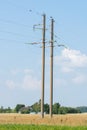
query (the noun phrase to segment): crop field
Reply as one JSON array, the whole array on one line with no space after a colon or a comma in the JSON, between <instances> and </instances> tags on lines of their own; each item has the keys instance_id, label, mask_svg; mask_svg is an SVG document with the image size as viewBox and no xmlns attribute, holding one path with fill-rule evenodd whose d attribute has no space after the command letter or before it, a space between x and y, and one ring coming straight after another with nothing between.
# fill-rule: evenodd
<instances>
[{"instance_id":1,"label":"crop field","mask_svg":"<svg viewBox=\"0 0 87 130\"><path fill-rule=\"evenodd\" d=\"M50 115L45 115L45 116L42 120L41 115L29 114L0 114L0 124L28 124L33 125L31 124L36 125L58 125L62 126L60 125L65 126L87 126L87 114L73 114L57 115L53 115L52 119L48 116Z\"/></svg>"},{"instance_id":2,"label":"crop field","mask_svg":"<svg viewBox=\"0 0 87 130\"><path fill-rule=\"evenodd\" d=\"M87 130L87 127L83 126L69 127L71 126L54 126L40 125L17 125L13 124L15 125L10 124L8 125L0 125L0 130Z\"/></svg>"},{"instance_id":3,"label":"crop field","mask_svg":"<svg viewBox=\"0 0 87 130\"><path fill-rule=\"evenodd\" d=\"M45 115L45 118L42 119L40 115L24 114L0 114L0 130L87 130L87 114L74 114L58 115L53 115L52 119L48 116L50 115Z\"/></svg>"}]
</instances>

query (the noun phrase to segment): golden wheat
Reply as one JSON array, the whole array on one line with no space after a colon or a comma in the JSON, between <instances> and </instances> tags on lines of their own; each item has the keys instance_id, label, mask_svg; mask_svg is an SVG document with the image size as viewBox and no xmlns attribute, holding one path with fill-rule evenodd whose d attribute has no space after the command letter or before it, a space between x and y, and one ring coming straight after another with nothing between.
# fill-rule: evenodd
<instances>
[{"instance_id":1,"label":"golden wheat","mask_svg":"<svg viewBox=\"0 0 87 130\"><path fill-rule=\"evenodd\" d=\"M39 124L54 125L65 125L76 126L81 125L79 126L87 125L87 114L74 114L58 115L53 115L52 119L51 117L50 119L49 115L44 115L46 116L42 119L40 115L23 114L0 114L0 124Z\"/></svg>"}]
</instances>

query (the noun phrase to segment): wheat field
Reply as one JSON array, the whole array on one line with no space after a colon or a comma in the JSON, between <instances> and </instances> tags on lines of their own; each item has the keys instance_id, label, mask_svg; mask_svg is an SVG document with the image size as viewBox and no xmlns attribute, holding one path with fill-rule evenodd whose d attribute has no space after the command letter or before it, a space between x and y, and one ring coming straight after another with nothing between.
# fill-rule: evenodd
<instances>
[{"instance_id":1,"label":"wheat field","mask_svg":"<svg viewBox=\"0 0 87 130\"><path fill-rule=\"evenodd\" d=\"M87 126L87 114L74 114L58 115L53 115L53 116L51 119L49 115L45 115L45 116L42 120L41 115L24 114L0 114L0 124L31 124L42 125L40 124L49 125L61 125L66 126L64 125L69 126Z\"/></svg>"}]
</instances>

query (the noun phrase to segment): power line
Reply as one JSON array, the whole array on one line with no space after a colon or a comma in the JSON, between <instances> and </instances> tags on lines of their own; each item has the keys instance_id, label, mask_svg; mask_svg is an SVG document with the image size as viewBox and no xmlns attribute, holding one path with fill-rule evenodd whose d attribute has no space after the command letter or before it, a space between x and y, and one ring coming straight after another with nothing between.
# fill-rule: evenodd
<instances>
[{"instance_id":1,"label":"power line","mask_svg":"<svg viewBox=\"0 0 87 130\"><path fill-rule=\"evenodd\" d=\"M32 9L25 8L23 5L20 5L12 1L8 1L10 0L7 1L15 7L20 7L25 10L28 14L31 13L32 15L32 13L36 15L42 16L42 13L41 13L37 11L36 12L34 8L34 10Z\"/></svg>"},{"instance_id":2,"label":"power line","mask_svg":"<svg viewBox=\"0 0 87 130\"><path fill-rule=\"evenodd\" d=\"M9 25L9 23L12 24L18 25L26 28L29 28L29 26L25 24L16 22L16 21L9 20L1 19L0 17L0 22L8 23ZM30 28L32 29L31 26Z\"/></svg>"},{"instance_id":3,"label":"power line","mask_svg":"<svg viewBox=\"0 0 87 130\"><path fill-rule=\"evenodd\" d=\"M0 38L0 41L6 41L7 44L7 40L9 42L14 42L19 43L17 42L21 43L24 43L26 41L21 40L23 41L13 39L9 39L5 38L7 39L3 38Z\"/></svg>"},{"instance_id":4,"label":"power line","mask_svg":"<svg viewBox=\"0 0 87 130\"><path fill-rule=\"evenodd\" d=\"M37 11L30 9L27 11L30 13L32 13L36 15L42 16L42 14Z\"/></svg>"},{"instance_id":5,"label":"power line","mask_svg":"<svg viewBox=\"0 0 87 130\"><path fill-rule=\"evenodd\" d=\"M26 37L24 36L28 37L30 35L24 35L19 33L7 31L0 30L1 33L6 33L18 36L22 37Z\"/></svg>"},{"instance_id":6,"label":"power line","mask_svg":"<svg viewBox=\"0 0 87 130\"><path fill-rule=\"evenodd\" d=\"M17 4L17 1L16 3L13 1L7 0L12 6L13 4L13 6L18 8L19 6L19 10L21 8L25 10L28 10L22 5Z\"/></svg>"}]
</instances>

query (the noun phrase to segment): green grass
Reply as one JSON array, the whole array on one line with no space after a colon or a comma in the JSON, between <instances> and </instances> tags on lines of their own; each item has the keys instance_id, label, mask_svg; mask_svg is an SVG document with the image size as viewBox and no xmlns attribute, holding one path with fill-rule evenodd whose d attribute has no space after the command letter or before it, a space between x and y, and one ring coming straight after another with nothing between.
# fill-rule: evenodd
<instances>
[{"instance_id":1,"label":"green grass","mask_svg":"<svg viewBox=\"0 0 87 130\"><path fill-rule=\"evenodd\" d=\"M0 130L87 130L87 126L78 126L74 127L66 126L54 126L40 125L18 125L12 124L14 125L10 124L4 124L6 125L2 124L4 125L0 125Z\"/></svg>"}]
</instances>

